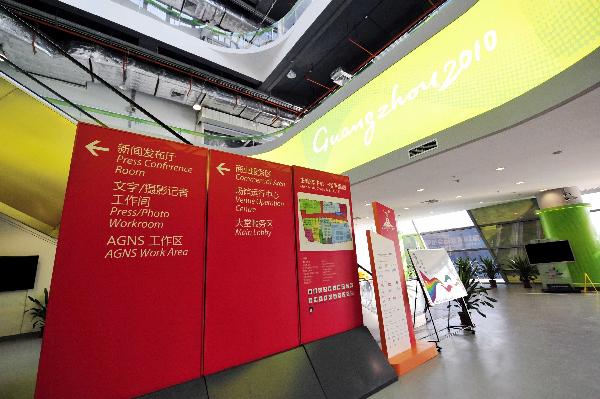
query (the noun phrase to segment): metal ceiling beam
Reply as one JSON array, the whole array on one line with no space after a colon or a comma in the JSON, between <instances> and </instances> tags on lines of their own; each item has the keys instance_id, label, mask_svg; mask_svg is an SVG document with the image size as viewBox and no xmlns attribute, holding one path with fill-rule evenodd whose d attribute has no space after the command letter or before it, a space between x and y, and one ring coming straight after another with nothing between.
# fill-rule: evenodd
<instances>
[{"instance_id":1,"label":"metal ceiling beam","mask_svg":"<svg viewBox=\"0 0 600 399\"><path fill-rule=\"evenodd\" d=\"M0 3L0 8L11 17L35 33L35 35L45 40L60 53L68 59L76 66L97 80L118 96L140 111L178 139L187 144L192 144L188 140L138 104L102 78L96 74L90 69L80 63L66 51L43 33L16 14L4 4ZM104 124L90 115L82 111L83 112L102 125ZM70 101L61 96L62 99L72 104ZM60 96L60 94L52 93L56 95L56 94Z\"/></svg>"},{"instance_id":2,"label":"metal ceiling beam","mask_svg":"<svg viewBox=\"0 0 600 399\"><path fill-rule=\"evenodd\" d=\"M0 4L15 10L27 18L55 29L90 41L108 48L126 53L143 61L154 64L166 69L170 69L182 74L202 80L221 88L232 92L264 103L298 115L303 108L269 95L263 92L224 78L196 67L156 53L130 43L93 30L75 23L30 7L11 0L0 0Z\"/></svg>"}]
</instances>

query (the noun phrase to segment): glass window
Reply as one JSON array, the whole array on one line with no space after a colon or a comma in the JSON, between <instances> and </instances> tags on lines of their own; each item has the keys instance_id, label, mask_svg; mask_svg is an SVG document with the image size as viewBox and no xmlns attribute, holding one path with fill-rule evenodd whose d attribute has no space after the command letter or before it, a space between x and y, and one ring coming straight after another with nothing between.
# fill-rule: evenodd
<instances>
[{"instance_id":1,"label":"glass window","mask_svg":"<svg viewBox=\"0 0 600 399\"><path fill-rule=\"evenodd\" d=\"M397 229L400 234L407 235L415 234L417 233L412 222L412 220L404 220L398 219L397 222Z\"/></svg>"},{"instance_id":2,"label":"glass window","mask_svg":"<svg viewBox=\"0 0 600 399\"><path fill-rule=\"evenodd\" d=\"M600 209L600 192L596 192L594 193L584 194L581 196L582 200L584 203L588 203L591 205L591 209Z\"/></svg>"},{"instance_id":3,"label":"glass window","mask_svg":"<svg viewBox=\"0 0 600 399\"><path fill-rule=\"evenodd\" d=\"M486 246L475 226L463 229L449 230L437 232L423 233L422 236L428 248L434 249L437 248L444 248L449 251L463 249L472 249L485 248Z\"/></svg>"},{"instance_id":4,"label":"glass window","mask_svg":"<svg viewBox=\"0 0 600 399\"><path fill-rule=\"evenodd\" d=\"M473 226L473 223L467 211L460 211L428 217L413 220L419 233L423 233L437 231Z\"/></svg>"}]
</instances>

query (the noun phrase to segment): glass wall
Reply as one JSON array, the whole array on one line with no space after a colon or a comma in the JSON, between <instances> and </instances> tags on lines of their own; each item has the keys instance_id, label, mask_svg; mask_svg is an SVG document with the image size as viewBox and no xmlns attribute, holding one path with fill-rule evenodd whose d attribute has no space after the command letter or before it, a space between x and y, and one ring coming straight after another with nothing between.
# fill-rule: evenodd
<instances>
[{"instance_id":1,"label":"glass wall","mask_svg":"<svg viewBox=\"0 0 600 399\"><path fill-rule=\"evenodd\" d=\"M600 192L593 192L595 193L583 194L582 197L582 201L591 205L590 211L590 215L591 221L595 228L597 237L600 239Z\"/></svg>"},{"instance_id":2,"label":"glass wall","mask_svg":"<svg viewBox=\"0 0 600 399\"><path fill-rule=\"evenodd\" d=\"M538 208L536 199L528 199L474 209L469 211L473 219L481 231L484 239L499 263L504 264L510 259L519 256L525 256L524 245L528 244L531 240L544 238L539 219L534 213Z\"/></svg>"},{"instance_id":3,"label":"glass wall","mask_svg":"<svg viewBox=\"0 0 600 399\"><path fill-rule=\"evenodd\" d=\"M492 257L492 256L478 230L474 225L467 211L460 211L417 219L409 222L402 223L398 225L402 232L402 242L405 249L420 249L424 248L433 249L444 248L454 262L458 257L468 257L476 260L480 257ZM405 261L407 265L411 266L410 259L407 255ZM412 266L407 269L412 271Z\"/></svg>"},{"instance_id":4,"label":"glass wall","mask_svg":"<svg viewBox=\"0 0 600 399\"><path fill-rule=\"evenodd\" d=\"M491 254L475 226L426 233L422 233L422 237L429 249L445 248L453 262L460 257L464 258L467 257L473 259L491 257Z\"/></svg>"}]
</instances>

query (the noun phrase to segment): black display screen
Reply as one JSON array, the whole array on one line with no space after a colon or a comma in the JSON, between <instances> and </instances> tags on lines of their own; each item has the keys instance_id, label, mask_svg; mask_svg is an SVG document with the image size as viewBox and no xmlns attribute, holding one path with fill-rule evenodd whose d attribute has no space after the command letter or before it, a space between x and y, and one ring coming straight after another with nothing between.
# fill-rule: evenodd
<instances>
[{"instance_id":1,"label":"black display screen","mask_svg":"<svg viewBox=\"0 0 600 399\"><path fill-rule=\"evenodd\" d=\"M575 261L574 256L568 241L564 240L565 241L557 241L525 245L526 254L531 264L533 264L563 262Z\"/></svg>"},{"instance_id":2,"label":"black display screen","mask_svg":"<svg viewBox=\"0 0 600 399\"><path fill-rule=\"evenodd\" d=\"M36 256L0 256L0 292L7 291L13 291L33 289L34 288L39 256L35 255Z\"/></svg>"}]
</instances>

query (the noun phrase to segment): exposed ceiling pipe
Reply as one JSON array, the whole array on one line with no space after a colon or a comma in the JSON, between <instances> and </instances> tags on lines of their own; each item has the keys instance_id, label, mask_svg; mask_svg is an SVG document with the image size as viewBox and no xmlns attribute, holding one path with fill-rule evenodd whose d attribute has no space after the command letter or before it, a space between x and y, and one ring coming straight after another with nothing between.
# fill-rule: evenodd
<instances>
[{"instance_id":1,"label":"exposed ceiling pipe","mask_svg":"<svg viewBox=\"0 0 600 399\"><path fill-rule=\"evenodd\" d=\"M241 97L207 83L195 81L192 77L179 74L124 56L120 53L102 47L79 42L69 42L64 46L68 54L84 65L90 65L93 72L114 86L126 90L133 90L165 99L192 106L200 96L204 96L203 105L214 109L277 128L285 127L295 122L296 118L294 114L256 100ZM68 80L75 66L70 64L62 65L60 71L53 65L60 56L43 38L37 38L34 45L55 59L44 64L41 60L27 67L30 71ZM26 27L22 26L8 16L0 13L0 30L24 42L31 42L33 36ZM277 117L278 124L273 125L272 120Z\"/></svg>"},{"instance_id":2,"label":"exposed ceiling pipe","mask_svg":"<svg viewBox=\"0 0 600 399\"><path fill-rule=\"evenodd\" d=\"M299 116L304 108L286 102L250 88L245 87L239 84L188 66L173 60L164 59L156 54L147 53L144 49L137 48L129 43L103 35L84 27L10 0L5 0L7 5L24 18L32 21L83 39L120 53L127 53L132 57L174 72L175 73L187 75L219 87L226 91L233 91L247 98L253 99Z\"/></svg>"},{"instance_id":3,"label":"exposed ceiling pipe","mask_svg":"<svg viewBox=\"0 0 600 399\"><path fill-rule=\"evenodd\" d=\"M249 32L257 30L261 27L249 21L244 17L230 10L224 5L216 1L210 0L160 0L164 3L170 6L202 21L220 27L225 30L232 32ZM205 19L206 15L210 15L210 17Z\"/></svg>"}]
</instances>

